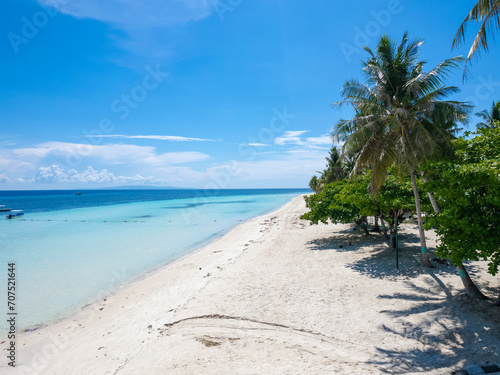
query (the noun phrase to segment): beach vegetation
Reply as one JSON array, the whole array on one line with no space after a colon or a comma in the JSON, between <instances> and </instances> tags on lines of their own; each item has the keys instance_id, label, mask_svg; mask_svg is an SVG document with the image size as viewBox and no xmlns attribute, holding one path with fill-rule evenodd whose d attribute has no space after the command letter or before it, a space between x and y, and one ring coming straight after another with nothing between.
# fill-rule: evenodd
<instances>
[{"instance_id":1,"label":"beach vegetation","mask_svg":"<svg viewBox=\"0 0 500 375\"><path fill-rule=\"evenodd\" d=\"M423 43L421 39L410 40L406 32L398 45L387 36L380 37L375 51L365 47L369 57L363 64L363 71L367 82L361 82L355 79L346 81L341 92L344 99L332 105L338 108L349 105L355 108L355 114L351 119L339 121L332 134L339 140L344 142L343 153L357 156L350 176L357 176L368 167L372 170L368 187L373 197L378 194L387 177L389 169L393 167L396 174L401 177L410 176L414 198L414 204L419 226L423 266L431 267L423 225L420 193L417 184L417 170L422 163L441 157L450 150L450 143L453 138L451 130L459 123L466 123L471 108L470 104L444 99L460 90L456 86L445 86L446 78L464 61L460 56L446 59L428 72L424 72L425 61L419 60L419 51Z\"/></svg>"},{"instance_id":2,"label":"beach vegetation","mask_svg":"<svg viewBox=\"0 0 500 375\"><path fill-rule=\"evenodd\" d=\"M355 179L347 178L324 186L323 190L319 193L305 197L306 205L310 210L300 217L309 221L313 224L333 222L334 223L355 223L366 235L370 235L365 218L371 216L381 221L386 238L390 239L391 248L396 248L395 237L397 227L405 218L408 214L412 214L414 209L412 185L409 177L402 179L396 176L392 168L378 195L374 196L369 193L369 185L371 177L370 169ZM424 199L426 207L429 205L427 199ZM388 230L390 237L386 234Z\"/></svg>"},{"instance_id":3,"label":"beach vegetation","mask_svg":"<svg viewBox=\"0 0 500 375\"><path fill-rule=\"evenodd\" d=\"M482 259L490 261L488 271L493 275L498 274L500 263L500 122L494 122L492 127L479 128L473 138L467 139L472 135L468 133L452 142L456 149L454 158L424 164L423 169L432 177L425 185L426 189L433 192L440 209L435 213L429 212L426 228L434 227L440 240L435 253L442 258L448 258L457 268L468 295L474 298L485 298L472 281L464 266L465 261Z\"/></svg>"},{"instance_id":4,"label":"beach vegetation","mask_svg":"<svg viewBox=\"0 0 500 375\"><path fill-rule=\"evenodd\" d=\"M309 187L316 193L321 191L325 185L333 182L342 180L348 175L349 171L349 164L346 164L341 156L337 147L333 145L328 156L325 158L327 162L326 168L323 171L319 172L320 176L319 177L315 176L312 177L309 183Z\"/></svg>"},{"instance_id":5,"label":"beach vegetation","mask_svg":"<svg viewBox=\"0 0 500 375\"><path fill-rule=\"evenodd\" d=\"M321 222L327 224L329 220L334 223L356 223L363 231L366 235L370 235L366 224L365 217L376 214L376 209L373 198L368 194L367 187L368 181L365 175L357 182L348 178L325 185L320 193L310 195L305 197L306 205L310 211L302 215L301 218L310 221L312 225Z\"/></svg>"},{"instance_id":6,"label":"beach vegetation","mask_svg":"<svg viewBox=\"0 0 500 375\"><path fill-rule=\"evenodd\" d=\"M478 127L486 127L490 128L495 126L495 122L500 121L500 101L498 101L493 103L490 111L486 110L486 109L482 111L475 114L477 116L481 117L481 119L485 122L481 122L476 125Z\"/></svg>"}]
</instances>

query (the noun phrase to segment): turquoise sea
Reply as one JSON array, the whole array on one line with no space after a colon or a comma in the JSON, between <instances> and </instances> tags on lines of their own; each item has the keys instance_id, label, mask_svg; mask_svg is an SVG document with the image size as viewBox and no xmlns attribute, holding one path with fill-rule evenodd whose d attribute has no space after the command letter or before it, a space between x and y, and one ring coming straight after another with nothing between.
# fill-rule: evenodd
<instances>
[{"instance_id":1,"label":"turquoise sea","mask_svg":"<svg viewBox=\"0 0 500 375\"><path fill-rule=\"evenodd\" d=\"M86 190L77 195L75 191L0 191L0 204L11 208L24 210L24 216L8 220L3 212L0 218L0 285L4 292L4 302L0 301L2 316L7 317L7 293L8 263L15 263L16 273L16 308L18 329L32 328L62 317L138 278L146 272L158 268L199 247L244 221L277 209L297 195L310 191L305 189L251 189L210 191L196 190ZM1 319L0 330L7 330L6 319Z\"/></svg>"}]
</instances>

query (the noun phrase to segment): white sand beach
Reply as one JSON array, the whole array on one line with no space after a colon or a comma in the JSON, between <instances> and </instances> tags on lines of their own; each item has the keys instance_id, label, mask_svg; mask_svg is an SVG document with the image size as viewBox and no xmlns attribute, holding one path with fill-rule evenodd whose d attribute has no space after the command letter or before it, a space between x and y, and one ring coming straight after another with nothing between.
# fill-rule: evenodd
<instances>
[{"instance_id":1,"label":"white sand beach","mask_svg":"<svg viewBox=\"0 0 500 375\"><path fill-rule=\"evenodd\" d=\"M448 374L467 365L499 360L500 352L500 309L489 302L471 302L462 296L462 284L453 267L436 263L437 269L425 270L419 266L417 225L402 225L400 271L395 270L395 255L376 234L367 239L357 232L350 232L348 225L310 225L298 218L306 210L303 197L298 197L276 212L250 220L203 248L155 272L61 321L17 336L17 368L8 368L3 362L0 372L7 374L323 374ZM475 262L470 267L471 274L486 295L494 299L498 293L499 279L486 274L486 262ZM428 233L429 248L435 247L434 233Z\"/></svg>"}]
</instances>

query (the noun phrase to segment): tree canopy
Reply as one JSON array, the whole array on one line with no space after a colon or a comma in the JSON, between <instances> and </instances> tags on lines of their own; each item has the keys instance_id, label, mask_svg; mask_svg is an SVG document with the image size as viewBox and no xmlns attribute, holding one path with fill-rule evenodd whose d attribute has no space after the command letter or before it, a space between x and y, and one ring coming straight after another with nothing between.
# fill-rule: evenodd
<instances>
[{"instance_id":1,"label":"tree canopy","mask_svg":"<svg viewBox=\"0 0 500 375\"><path fill-rule=\"evenodd\" d=\"M305 197L306 206L311 210L300 217L314 224L321 222L326 224L329 220L335 223L357 223L367 234L367 230L361 219L366 216L375 216L386 221L392 233L396 224L403 220L403 215L414 211L413 196L411 183L408 178L402 181L392 173L387 178L378 195L374 197L369 194L368 187L370 179L370 171L368 170L356 180L347 178L324 186L323 190L319 193Z\"/></svg>"},{"instance_id":2,"label":"tree canopy","mask_svg":"<svg viewBox=\"0 0 500 375\"><path fill-rule=\"evenodd\" d=\"M440 212L431 215L427 226L436 228L437 234L441 240L435 252L442 258L449 257L455 266L462 266L464 261L484 259L489 261L489 273L497 274L500 264L500 122L491 128L479 128L473 139L468 139L469 133L454 141L456 149L456 157L451 160L446 160L425 164L424 169L434 177L426 185L427 189L433 191L440 205Z\"/></svg>"},{"instance_id":3,"label":"tree canopy","mask_svg":"<svg viewBox=\"0 0 500 375\"><path fill-rule=\"evenodd\" d=\"M377 211L373 198L369 196L367 189L369 174L368 177L360 178L357 183L351 179L345 179L325 185L322 192L305 197L306 205L310 210L300 218L311 221L312 225L321 222L326 223L330 220L335 223L349 223L358 221L361 216L375 215Z\"/></svg>"}]
</instances>

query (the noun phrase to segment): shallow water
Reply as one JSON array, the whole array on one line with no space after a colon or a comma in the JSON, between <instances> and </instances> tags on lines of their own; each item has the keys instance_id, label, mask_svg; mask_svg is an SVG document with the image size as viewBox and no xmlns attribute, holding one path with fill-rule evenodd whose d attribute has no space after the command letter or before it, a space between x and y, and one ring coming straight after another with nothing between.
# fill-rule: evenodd
<instances>
[{"instance_id":1,"label":"shallow water","mask_svg":"<svg viewBox=\"0 0 500 375\"><path fill-rule=\"evenodd\" d=\"M0 203L16 209L25 209L26 215L9 221L0 216L0 283L7 286L7 266L11 261L16 263L16 308L18 329L24 329L46 323L68 314L131 281L148 271L159 267L193 250L245 220L276 209L306 190L226 190L210 196L199 191L92 191L87 191L77 196L72 192L37 192L27 192L25 196L0 191ZM6 319L1 319L0 330L7 329ZM3 309L7 315L6 296Z\"/></svg>"}]
</instances>

